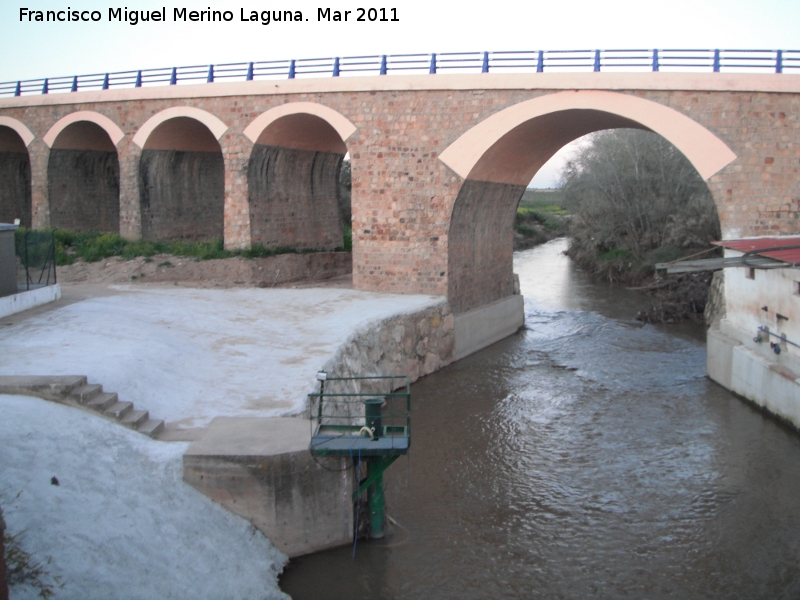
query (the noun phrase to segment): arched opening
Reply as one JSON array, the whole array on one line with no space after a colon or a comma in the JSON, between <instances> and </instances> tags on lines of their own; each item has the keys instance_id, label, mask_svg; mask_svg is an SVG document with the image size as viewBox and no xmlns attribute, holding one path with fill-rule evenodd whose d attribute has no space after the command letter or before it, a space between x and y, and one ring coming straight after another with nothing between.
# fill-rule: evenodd
<instances>
[{"instance_id":1,"label":"arched opening","mask_svg":"<svg viewBox=\"0 0 800 600\"><path fill-rule=\"evenodd\" d=\"M324 118L306 111L280 115L264 125L263 129L249 132L255 138L248 169L248 192L252 243L267 246L282 246L300 249L333 250L345 246L344 234L351 221L349 190L340 181L347 148L340 132Z\"/></svg>"},{"instance_id":2,"label":"arched opening","mask_svg":"<svg viewBox=\"0 0 800 600\"><path fill-rule=\"evenodd\" d=\"M162 121L150 130L143 144L139 170L139 185L142 225L142 239L147 240L199 240L222 239L224 231L224 160L219 142L207 125L191 116L176 116Z\"/></svg>"},{"instance_id":3,"label":"arched opening","mask_svg":"<svg viewBox=\"0 0 800 600\"><path fill-rule=\"evenodd\" d=\"M30 160L26 144L20 135L12 128L0 124L0 223L12 223L18 218L22 226L30 228L32 221L31 186L31 171Z\"/></svg>"},{"instance_id":4,"label":"arched opening","mask_svg":"<svg viewBox=\"0 0 800 600\"><path fill-rule=\"evenodd\" d=\"M688 157L703 178L708 178L736 157L726 145L701 126L678 112L653 102L621 94L602 92L569 92L540 97L501 111L467 132L442 153L441 160L465 178L453 207L448 235L448 297L454 313L462 313L512 295L514 291L512 266L514 221L517 207L527 185L542 166L563 146L585 135L607 129L627 128L653 131L662 135Z\"/></svg>"},{"instance_id":5,"label":"arched opening","mask_svg":"<svg viewBox=\"0 0 800 600\"><path fill-rule=\"evenodd\" d=\"M116 147L108 132L96 122L85 120L76 120L61 128L52 138L48 166L48 193L50 208L50 226L80 232L94 231L119 233L120 168Z\"/></svg>"}]
</instances>

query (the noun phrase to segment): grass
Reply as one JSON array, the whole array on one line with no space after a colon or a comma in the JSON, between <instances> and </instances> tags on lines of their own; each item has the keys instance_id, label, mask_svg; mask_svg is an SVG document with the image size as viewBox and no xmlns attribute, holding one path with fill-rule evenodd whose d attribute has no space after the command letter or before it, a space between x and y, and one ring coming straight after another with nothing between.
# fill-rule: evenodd
<instances>
[{"instance_id":1,"label":"grass","mask_svg":"<svg viewBox=\"0 0 800 600\"><path fill-rule=\"evenodd\" d=\"M528 238L535 239L540 243L552 237L567 234L569 214L563 206L560 191L545 191L528 189L524 193L517 210L516 221L516 231ZM534 225L538 226L543 232L537 231Z\"/></svg>"},{"instance_id":2,"label":"grass","mask_svg":"<svg viewBox=\"0 0 800 600\"><path fill-rule=\"evenodd\" d=\"M55 231L56 254L56 265L67 265L81 259L87 262L95 262L112 257L121 257L128 260L144 255L146 262L151 262L154 255L165 254L202 260L229 258L238 256L250 259L261 258L293 253L312 253L318 250L300 250L289 247L266 247L260 244L254 244L250 249L226 250L222 239L203 241L129 241L116 234L91 232L81 233L59 229ZM347 227L343 247L337 251L352 251L352 231ZM27 230L21 228L16 231L17 243L21 244ZM158 266L169 266L163 263Z\"/></svg>"}]
</instances>

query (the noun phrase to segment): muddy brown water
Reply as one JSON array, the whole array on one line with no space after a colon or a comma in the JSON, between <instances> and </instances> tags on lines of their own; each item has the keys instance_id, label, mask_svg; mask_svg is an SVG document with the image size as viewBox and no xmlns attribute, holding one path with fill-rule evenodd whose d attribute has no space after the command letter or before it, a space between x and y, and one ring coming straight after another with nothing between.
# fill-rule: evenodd
<instances>
[{"instance_id":1,"label":"muddy brown water","mask_svg":"<svg viewBox=\"0 0 800 600\"><path fill-rule=\"evenodd\" d=\"M387 512L396 522L385 540L342 548L292 560L281 578L281 587L295 599L532 598L800 598L800 436L759 413L705 377L704 333L698 329L642 325L630 320L648 301L637 294L595 283L563 256L564 239L514 255L526 303L526 330L412 385L413 427L411 454L392 465L387 476Z\"/></svg>"}]
</instances>

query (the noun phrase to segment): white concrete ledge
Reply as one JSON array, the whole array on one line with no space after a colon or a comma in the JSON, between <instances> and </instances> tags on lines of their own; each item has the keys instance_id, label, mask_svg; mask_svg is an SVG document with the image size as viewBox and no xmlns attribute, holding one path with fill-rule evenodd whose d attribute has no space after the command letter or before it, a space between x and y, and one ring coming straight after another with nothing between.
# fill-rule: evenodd
<instances>
[{"instance_id":1,"label":"white concrete ledge","mask_svg":"<svg viewBox=\"0 0 800 600\"><path fill-rule=\"evenodd\" d=\"M56 300L61 297L61 286L57 284L28 291L21 292L8 296L0 298L0 318L30 309Z\"/></svg>"},{"instance_id":2,"label":"white concrete ledge","mask_svg":"<svg viewBox=\"0 0 800 600\"><path fill-rule=\"evenodd\" d=\"M712 329L707 334L708 376L722 386L754 403L800 430L800 377L785 362L759 355L757 348L751 348L733 337Z\"/></svg>"},{"instance_id":3,"label":"white concrete ledge","mask_svg":"<svg viewBox=\"0 0 800 600\"><path fill-rule=\"evenodd\" d=\"M524 298L520 295L514 295L489 304L455 316L455 339L454 360L458 360L511 335L520 329L524 324Z\"/></svg>"}]
</instances>

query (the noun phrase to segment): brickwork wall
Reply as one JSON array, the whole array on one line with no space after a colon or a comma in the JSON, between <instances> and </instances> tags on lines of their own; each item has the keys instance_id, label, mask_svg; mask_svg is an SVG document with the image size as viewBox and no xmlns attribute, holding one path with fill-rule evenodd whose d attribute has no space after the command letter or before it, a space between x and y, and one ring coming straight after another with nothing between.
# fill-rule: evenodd
<instances>
[{"instance_id":1,"label":"brickwork wall","mask_svg":"<svg viewBox=\"0 0 800 600\"><path fill-rule=\"evenodd\" d=\"M449 230L448 261L448 296L453 312L458 314L514 294L514 281L512 268L514 223L517 207L526 187L468 180L464 184L455 203Z\"/></svg>"},{"instance_id":2,"label":"brickwork wall","mask_svg":"<svg viewBox=\"0 0 800 600\"><path fill-rule=\"evenodd\" d=\"M221 153L203 152L188 152L169 150L144 150L141 155L139 173L141 208L142 240L206 240L222 238L224 227L224 162Z\"/></svg>"},{"instance_id":3,"label":"brickwork wall","mask_svg":"<svg viewBox=\"0 0 800 600\"><path fill-rule=\"evenodd\" d=\"M52 149L49 154L47 183L48 187L50 226L80 232L93 231L119 233L119 179L120 173L117 153L87 150Z\"/></svg>"},{"instance_id":4,"label":"brickwork wall","mask_svg":"<svg viewBox=\"0 0 800 600\"><path fill-rule=\"evenodd\" d=\"M285 148L256 144L252 151L248 172L248 197L250 213L251 241L266 246L286 246L305 249L317 249L332 250L343 245L343 230L338 201L338 177L344 155Z\"/></svg>"},{"instance_id":5,"label":"brickwork wall","mask_svg":"<svg viewBox=\"0 0 800 600\"><path fill-rule=\"evenodd\" d=\"M204 109L224 121L229 128L219 140L225 165L225 241L228 246L247 246L250 242L250 212L248 206L247 171L253 144L241 133L260 113L287 102L317 102L339 112L359 128L346 142L352 161L352 190L354 283L357 288L380 291L446 294L450 289L448 278L450 257L467 251L448 252L451 217L464 181L437 159L440 153L461 135L487 117L507 107L557 90L409 90L401 91L290 93L280 95L146 100L3 108L0 113L21 120L37 137L28 147L31 158L33 221L41 225L49 222L46 182L47 148L40 139L57 120L76 110L94 110L111 118L127 135L118 145L121 170L130 173L136 150L128 141L149 117L172 106L190 106ZM800 234L800 192L796 183L800 163L800 95L788 93L637 90L626 92L670 107L701 124L725 142L739 157L708 181L716 200L725 237L789 234ZM121 183L122 229L136 235L136 208L130 201L130 180ZM487 263L511 260L500 246L480 258ZM493 276L475 281L476 285L493 285ZM466 223L468 210L462 213Z\"/></svg>"},{"instance_id":6,"label":"brickwork wall","mask_svg":"<svg viewBox=\"0 0 800 600\"><path fill-rule=\"evenodd\" d=\"M31 224L31 190L30 161L27 153L7 152L0 152L0 223L13 223L16 218L20 219L22 225L29 228Z\"/></svg>"}]
</instances>

